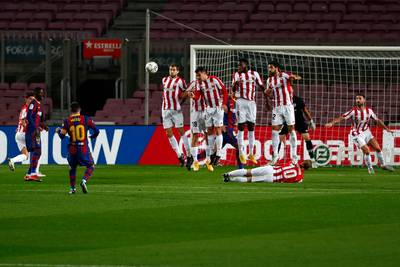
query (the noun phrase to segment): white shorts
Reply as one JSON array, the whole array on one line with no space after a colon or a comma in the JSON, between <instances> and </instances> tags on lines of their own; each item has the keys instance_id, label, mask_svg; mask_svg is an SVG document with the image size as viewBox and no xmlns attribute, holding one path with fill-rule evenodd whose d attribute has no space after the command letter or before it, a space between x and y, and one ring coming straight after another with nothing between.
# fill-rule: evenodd
<instances>
[{"instance_id":1,"label":"white shorts","mask_svg":"<svg viewBox=\"0 0 400 267\"><path fill-rule=\"evenodd\" d=\"M239 97L236 101L236 114L238 122L238 123L242 123L249 122L255 123L256 121L257 106L255 102L256 101L251 101L246 99L240 98Z\"/></svg>"},{"instance_id":2,"label":"white shorts","mask_svg":"<svg viewBox=\"0 0 400 267\"><path fill-rule=\"evenodd\" d=\"M213 108L207 107L205 111L205 125L207 128L212 127L221 127L223 126L223 122L224 112L222 108L221 107L217 107Z\"/></svg>"},{"instance_id":3,"label":"white shorts","mask_svg":"<svg viewBox=\"0 0 400 267\"><path fill-rule=\"evenodd\" d=\"M282 125L284 122L288 125L295 125L295 119L294 106L292 105L281 105L283 106L274 107L272 113L272 124L273 126L278 125Z\"/></svg>"},{"instance_id":4,"label":"white shorts","mask_svg":"<svg viewBox=\"0 0 400 267\"><path fill-rule=\"evenodd\" d=\"M353 142L354 143L356 144L358 148L360 148L364 146L370 142L374 137L369 129L365 131L360 133L361 134L357 135L351 137Z\"/></svg>"},{"instance_id":5,"label":"white shorts","mask_svg":"<svg viewBox=\"0 0 400 267\"><path fill-rule=\"evenodd\" d=\"M266 166L258 167L251 170L252 176L252 182L272 182L273 179L274 169L272 166L268 166L268 165Z\"/></svg>"},{"instance_id":6,"label":"white shorts","mask_svg":"<svg viewBox=\"0 0 400 267\"><path fill-rule=\"evenodd\" d=\"M164 129L172 128L173 127L180 128L184 126L184 123L183 114L181 110L162 110L162 114L163 124Z\"/></svg>"},{"instance_id":7,"label":"white shorts","mask_svg":"<svg viewBox=\"0 0 400 267\"><path fill-rule=\"evenodd\" d=\"M190 115L191 126L191 130L193 134L194 132L195 134L204 132L206 130L205 119L205 113L202 111L192 111Z\"/></svg>"},{"instance_id":8,"label":"white shorts","mask_svg":"<svg viewBox=\"0 0 400 267\"><path fill-rule=\"evenodd\" d=\"M20 151L24 148L26 148L25 135L25 133L17 132L16 132L15 136L15 140L17 144L19 151Z\"/></svg>"}]
</instances>

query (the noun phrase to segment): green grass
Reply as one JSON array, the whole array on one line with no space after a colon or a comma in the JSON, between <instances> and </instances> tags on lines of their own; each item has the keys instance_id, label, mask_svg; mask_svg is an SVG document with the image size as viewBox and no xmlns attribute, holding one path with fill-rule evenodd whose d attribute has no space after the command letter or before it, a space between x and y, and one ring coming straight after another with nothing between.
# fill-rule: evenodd
<instances>
[{"instance_id":1,"label":"green grass","mask_svg":"<svg viewBox=\"0 0 400 267\"><path fill-rule=\"evenodd\" d=\"M18 166L16 173L10 173L4 164L0 169L0 266L30 266L81 265L176 266L398 266L400 261L400 172L389 173L378 170L376 176L368 176L366 169L350 168L323 168L308 172L302 184L222 184L221 174L227 168L220 168L211 174L202 169L199 173L190 173L177 167L97 166L89 186L89 194L68 195L68 170L66 166L43 166L42 171L48 175L43 183L26 182L22 179L25 167Z\"/></svg>"}]
</instances>

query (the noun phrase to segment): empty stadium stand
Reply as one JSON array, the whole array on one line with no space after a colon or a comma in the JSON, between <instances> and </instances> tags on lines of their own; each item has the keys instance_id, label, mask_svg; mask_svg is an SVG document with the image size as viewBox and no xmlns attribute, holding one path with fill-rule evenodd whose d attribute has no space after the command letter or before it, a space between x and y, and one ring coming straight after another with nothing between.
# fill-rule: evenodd
<instances>
[{"instance_id":1,"label":"empty stadium stand","mask_svg":"<svg viewBox=\"0 0 400 267\"><path fill-rule=\"evenodd\" d=\"M49 0L45 1L41 0L9 1L0 0L0 33L6 38L75 38L80 39L86 37L97 37L102 36L111 25L112 22L119 13L124 5L124 0Z\"/></svg>"}]
</instances>

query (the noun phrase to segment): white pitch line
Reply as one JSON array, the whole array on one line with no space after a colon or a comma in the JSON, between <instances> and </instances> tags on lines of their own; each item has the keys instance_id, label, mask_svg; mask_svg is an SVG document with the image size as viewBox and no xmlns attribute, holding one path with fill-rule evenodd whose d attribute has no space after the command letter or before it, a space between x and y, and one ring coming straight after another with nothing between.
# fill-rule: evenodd
<instances>
[{"instance_id":1,"label":"white pitch line","mask_svg":"<svg viewBox=\"0 0 400 267\"><path fill-rule=\"evenodd\" d=\"M40 264L20 263L0 263L0 266L9 267L13 266L18 267L143 267L145 266L122 265L82 265L62 264Z\"/></svg>"}]
</instances>

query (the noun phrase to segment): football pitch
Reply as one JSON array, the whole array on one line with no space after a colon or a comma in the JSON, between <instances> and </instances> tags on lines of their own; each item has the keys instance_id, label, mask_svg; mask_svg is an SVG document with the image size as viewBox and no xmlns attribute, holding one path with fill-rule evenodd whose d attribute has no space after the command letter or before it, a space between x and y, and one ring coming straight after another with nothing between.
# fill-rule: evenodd
<instances>
[{"instance_id":1,"label":"football pitch","mask_svg":"<svg viewBox=\"0 0 400 267\"><path fill-rule=\"evenodd\" d=\"M352 168L322 168L306 172L303 184L256 184L222 183L221 174L229 168L217 168L213 174L203 169L197 174L178 167L152 166L97 166L92 179L88 185L89 194L83 195L78 187L77 195L68 195L68 168L64 166L42 166L42 172L48 174L42 183L22 181L25 167L18 166L16 172L12 173L2 164L0 171L0 266L50 267L99 266L400 266L400 169L391 174L377 169L375 176L369 176L366 169Z\"/></svg>"}]
</instances>

